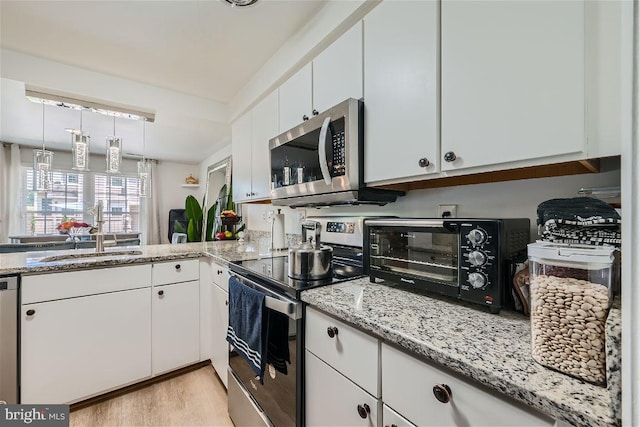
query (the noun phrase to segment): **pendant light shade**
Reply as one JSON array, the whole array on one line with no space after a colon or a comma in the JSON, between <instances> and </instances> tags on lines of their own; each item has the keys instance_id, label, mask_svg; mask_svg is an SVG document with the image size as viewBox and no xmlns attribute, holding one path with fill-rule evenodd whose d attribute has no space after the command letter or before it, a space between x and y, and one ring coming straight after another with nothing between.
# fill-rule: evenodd
<instances>
[{"instance_id":1,"label":"pendant light shade","mask_svg":"<svg viewBox=\"0 0 640 427\"><path fill-rule=\"evenodd\" d=\"M138 187L140 197L147 198L151 197L151 166L149 162L145 160L140 160L137 165L138 167L138 176L139 180Z\"/></svg>"},{"instance_id":2,"label":"pendant light shade","mask_svg":"<svg viewBox=\"0 0 640 427\"><path fill-rule=\"evenodd\" d=\"M52 177L52 168L53 152L45 150L45 123L44 119L45 105L43 102L42 107L42 149L34 150L33 157L34 191L48 191L51 189Z\"/></svg>"},{"instance_id":3,"label":"pendant light shade","mask_svg":"<svg viewBox=\"0 0 640 427\"><path fill-rule=\"evenodd\" d=\"M81 131L77 133L75 132L72 133L72 169L79 171L89 171L89 143L90 137L81 133Z\"/></svg>"},{"instance_id":4,"label":"pendant light shade","mask_svg":"<svg viewBox=\"0 0 640 427\"><path fill-rule=\"evenodd\" d=\"M138 185L139 196L142 198L151 198L151 164L145 158L145 138L146 124L143 120L143 141L142 160L137 163L138 171L138 176L139 180Z\"/></svg>"},{"instance_id":5,"label":"pendant light shade","mask_svg":"<svg viewBox=\"0 0 640 427\"><path fill-rule=\"evenodd\" d=\"M90 138L88 135L84 135L82 131L82 110L80 110L80 130L75 130L71 131L72 139L72 169L79 171L89 171L89 144Z\"/></svg>"},{"instance_id":6,"label":"pendant light shade","mask_svg":"<svg viewBox=\"0 0 640 427\"><path fill-rule=\"evenodd\" d=\"M120 167L122 160L122 141L120 137L116 136L115 127L115 115L113 118L113 125L114 129L113 136L106 137L106 172L114 174L120 173Z\"/></svg>"},{"instance_id":7,"label":"pendant light shade","mask_svg":"<svg viewBox=\"0 0 640 427\"><path fill-rule=\"evenodd\" d=\"M42 149L43 150L34 150L34 154L33 158L34 164L34 191L47 191L51 190L52 176L52 166L53 152Z\"/></svg>"}]
</instances>

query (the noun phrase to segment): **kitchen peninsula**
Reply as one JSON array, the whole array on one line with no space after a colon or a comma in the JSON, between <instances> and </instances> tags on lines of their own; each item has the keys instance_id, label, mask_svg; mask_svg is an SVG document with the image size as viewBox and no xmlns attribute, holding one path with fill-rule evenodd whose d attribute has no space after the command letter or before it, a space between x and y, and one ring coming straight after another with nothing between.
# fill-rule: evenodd
<instances>
[{"instance_id":1,"label":"kitchen peninsula","mask_svg":"<svg viewBox=\"0 0 640 427\"><path fill-rule=\"evenodd\" d=\"M530 335L528 319L516 313L489 314L479 309L407 292L395 287L369 283L368 277L330 286L304 291L302 298L307 304L382 340L383 346L388 345L440 367L490 393L512 398L557 420L575 425L617 425L620 412L619 381L615 381L620 362L619 347L620 321L620 310L612 309L609 316L607 363L609 388L594 386L553 371L536 364L530 357ZM223 266L233 261L271 257L271 253L261 253L252 242L227 241L173 245L156 245L139 247L140 254L109 257L92 257L46 263L38 260L55 255L48 252L0 255L0 275L21 274L24 278L34 274L82 271L93 268L120 267L180 260L210 259ZM430 393L427 383L424 394Z\"/></svg>"}]
</instances>

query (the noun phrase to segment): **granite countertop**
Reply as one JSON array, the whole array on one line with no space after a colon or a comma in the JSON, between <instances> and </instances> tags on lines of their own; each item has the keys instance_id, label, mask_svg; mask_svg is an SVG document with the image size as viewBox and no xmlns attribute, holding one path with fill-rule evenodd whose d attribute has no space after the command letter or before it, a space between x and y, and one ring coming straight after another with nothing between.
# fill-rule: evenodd
<instances>
[{"instance_id":1,"label":"granite countertop","mask_svg":"<svg viewBox=\"0 0 640 427\"><path fill-rule=\"evenodd\" d=\"M482 308L408 292L392 286L370 283L368 277L334 285L304 291L301 298L307 303L376 335L386 342L395 344L417 355L436 362L529 405L555 418L579 426L617 425L620 412L619 394L604 387L596 386L546 368L534 362L531 356L529 319L517 313L503 311L500 315L490 314ZM609 313L608 328L619 326L620 310L614 308ZM613 354L613 362L608 358L607 374L619 371L619 355Z\"/></svg>"},{"instance_id":2,"label":"granite countertop","mask_svg":"<svg viewBox=\"0 0 640 427\"><path fill-rule=\"evenodd\" d=\"M203 243L169 244L126 247L114 247L106 248L105 253L113 253L108 255L43 262L43 258L70 254L87 255L95 253L94 249L84 249L61 251L44 251L0 254L0 275L39 273L114 266L142 263L157 262L177 259L211 257L217 261L225 264L229 262L267 257L273 256L270 252L259 252L257 243L232 241L217 241ZM132 254L133 250L140 253ZM112 254L120 252L120 255Z\"/></svg>"}]
</instances>

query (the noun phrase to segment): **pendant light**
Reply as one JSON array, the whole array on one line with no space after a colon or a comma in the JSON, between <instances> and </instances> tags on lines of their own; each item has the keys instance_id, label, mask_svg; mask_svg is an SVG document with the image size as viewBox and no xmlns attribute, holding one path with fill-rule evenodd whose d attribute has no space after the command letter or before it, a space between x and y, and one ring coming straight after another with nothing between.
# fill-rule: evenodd
<instances>
[{"instance_id":1,"label":"pendant light","mask_svg":"<svg viewBox=\"0 0 640 427\"><path fill-rule=\"evenodd\" d=\"M84 172L89 171L89 142L90 138L88 135L84 135L82 131L82 109L80 109L80 131L71 131L72 139L72 169L75 170Z\"/></svg>"},{"instance_id":2,"label":"pendant light","mask_svg":"<svg viewBox=\"0 0 640 427\"><path fill-rule=\"evenodd\" d=\"M116 136L115 127L115 120L116 118L114 114L113 119L113 136L106 137L106 173L116 174L120 173L120 167L122 159L122 141L120 137Z\"/></svg>"},{"instance_id":3,"label":"pendant light","mask_svg":"<svg viewBox=\"0 0 640 427\"><path fill-rule=\"evenodd\" d=\"M33 151L33 155L34 191L48 191L51 189L52 177L52 166L53 152L45 150L45 105L43 101L42 106L42 150L37 149Z\"/></svg>"},{"instance_id":4,"label":"pendant light","mask_svg":"<svg viewBox=\"0 0 640 427\"><path fill-rule=\"evenodd\" d=\"M145 139L146 121L143 121L143 137L142 160L137 163L138 171L138 176L139 180L138 184L139 196L142 198L151 198L151 184L150 180L151 176L151 170L150 163L146 161L145 156Z\"/></svg>"}]
</instances>

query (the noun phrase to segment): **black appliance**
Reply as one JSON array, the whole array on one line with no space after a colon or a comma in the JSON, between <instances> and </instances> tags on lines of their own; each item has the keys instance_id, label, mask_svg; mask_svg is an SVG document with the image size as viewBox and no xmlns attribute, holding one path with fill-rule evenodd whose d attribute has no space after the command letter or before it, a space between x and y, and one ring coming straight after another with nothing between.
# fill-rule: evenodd
<instances>
[{"instance_id":1,"label":"black appliance","mask_svg":"<svg viewBox=\"0 0 640 427\"><path fill-rule=\"evenodd\" d=\"M234 351L230 352L228 399L229 413L236 426L277 425L304 426L304 313L303 304L299 297L302 291L364 276L362 263L363 217L315 217L310 219L321 223L321 243L333 246L332 277L323 280L311 281L294 280L288 277L288 256L236 262L230 264L231 276L237 279L244 285L265 293L265 308L285 314L289 317L289 350L291 362L285 375L268 366L263 377L263 384L258 380L248 363Z\"/></svg>"},{"instance_id":2,"label":"black appliance","mask_svg":"<svg viewBox=\"0 0 640 427\"><path fill-rule=\"evenodd\" d=\"M400 191L369 188L364 183L364 105L362 101L351 98L305 121L299 125L269 140L270 155L271 197L273 205L285 205L293 207L365 204L385 205L396 200L397 196L406 194Z\"/></svg>"},{"instance_id":3,"label":"black appliance","mask_svg":"<svg viewBox=\"0 0 640 427\"><path fill-rule=\"evenodd\" d=\"M507 278L509 274L508 261L525 252L530 239L530 219L413 219L374 219L365 221L364 268L372 283L377 278L399 283L409 290L437 293L490 307L491 312L498 313L501 308L508 306L511 286Z\"/></svg>"}]
</instances>

